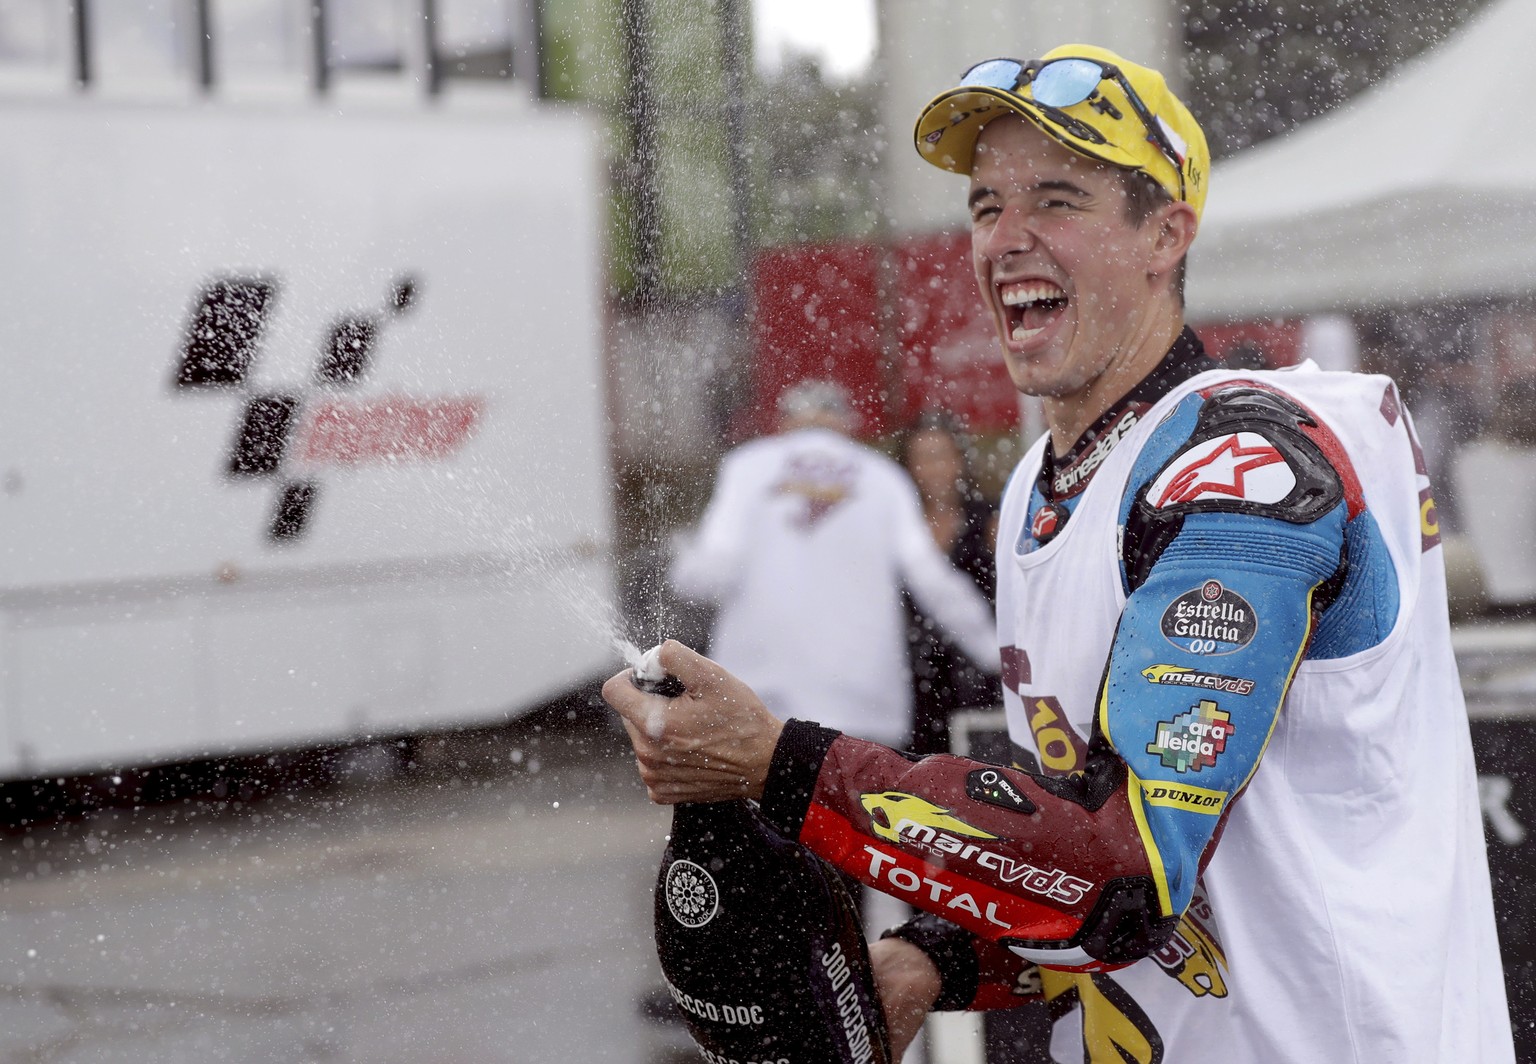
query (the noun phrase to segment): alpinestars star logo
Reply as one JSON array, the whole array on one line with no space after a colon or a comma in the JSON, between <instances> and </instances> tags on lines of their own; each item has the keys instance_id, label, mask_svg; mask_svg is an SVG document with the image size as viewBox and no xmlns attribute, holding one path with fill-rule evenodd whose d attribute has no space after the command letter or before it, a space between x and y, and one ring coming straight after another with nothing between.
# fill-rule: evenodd
<instances>
[{"instance_id":1,"label":"alpinestars star logo","mask_svg":"<svg viewBox=\"0 0 1536 1064\"><path fill-rule=\"evenodd\" d=\"M684 858L672 862L665 877L664 890L669 912L679 924L692 929L703 927L711 921L718 912L719 890L710 873L698 864Z\"/></svg>"},{"instance_id":2,"label":"alpinestars star logo","mask_svg":"<svg viewBox=\"0 0 1536 1064\"><path fill-rule=\"evenodd\" d=\"M1294 489L1297 478L1277 448L1261 435L1251 432L1238 432L1200 443L1184 451L1161 472L1147 492L1147 498L1155 508L1202 501L1244 501L1266 504L1278 503Z\"/></svg>"},{"instance_id":3,"label":"alpinestars star logo","mask_svg":"<svg viewBox=\"0 0 1536 1064\"><path fill-rule=\"evenodd\" d=\"M409 311L418 299L415 278L397 278L381 311L352 311L334 319L323 338L311 381L306 387L269 391L256 386L252 368L276 304L279 282L273 277L231 277L211 281L199 291L186 329L174 386L182 390L237 390L247 397L224 472L232 479L265 478L280 481L277 505L267 533L272 540L283 541L298 537L308 526L320 486L311 474L326 466L352 467L371 462L441 460L458 451L472 434L483 412L484 402L478 395L425 398L394 394L359 400L345 393L364 382L373 363L378 342L390 323Z\"/></svg>"}]
</instances>

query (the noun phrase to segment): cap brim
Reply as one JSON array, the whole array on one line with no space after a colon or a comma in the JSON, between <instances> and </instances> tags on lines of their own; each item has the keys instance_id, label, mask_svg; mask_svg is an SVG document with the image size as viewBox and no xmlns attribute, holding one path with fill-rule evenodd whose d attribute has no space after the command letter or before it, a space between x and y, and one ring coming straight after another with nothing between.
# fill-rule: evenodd
<instances>
[{"instance_id":1,"label":"cap brim","mask_svg":"<svg viewBox=\"0 0 1536 1064\"><path fill-rule=\"evenodd\" d=\"M914 130L914 143L920 155L933 166L967 176L972 170L975 145L982 129L989 121L1003 114L1015 114L1029 121L1042 132L1073 152L1093 160L1128 169L1143 171L1141 163L1111 143L1094 143L1078 137L1051 119L1042 107L1027 97L989 86L970 85L949 90L932 100L924 109Z\"/></svg>"}]
</instances>

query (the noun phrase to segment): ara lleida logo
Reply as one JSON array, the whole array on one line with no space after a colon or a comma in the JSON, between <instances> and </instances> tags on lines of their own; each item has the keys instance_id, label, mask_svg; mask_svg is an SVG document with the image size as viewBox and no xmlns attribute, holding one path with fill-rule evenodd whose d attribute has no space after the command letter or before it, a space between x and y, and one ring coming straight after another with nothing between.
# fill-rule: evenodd
<instances>
[{"instance_id":1,"label":"ara lleida logo","mask_svg":"<svg viewBox=\"0 0 1536 1064\"><path fill-rule=\"evenodd\" d=\"M1221 710L1216 702L1202 699L1187 712L1176 716L1172 720L1158 723L1156 740L1146 745L1146 752L1160 756L1162 765L1177 772L1198 771L1215 765L1234 729L1228 713Z\"/></svg>"},{"instance_id":2,"label":"ara lleida logo","mask_svg":"<svg viewBox=\"0 0 1536 1064\"><path fill-rule=\"evenodd\" d=\"M269 390L256 384L253 368L276 307L280 285L275 277L222 277L208 282L196 293L173 382L177 389L243 392L244 403L225 462L225 475L234 480L267 479L279 485L267 536L276 541L290 541L303 534L311 522L320 488L317 473L327 468L353 468L367 464L443 460L458 452L473 433L484 411L483 398L471 395L426 398L402 394L356 396L373 368L379 340L391 324L412 310L419 298L416 278L405 276L395 279L381 308L349 311L337 315L317 339L317 355L311 378L301 385Z\"/></svg>"}]
</instances>

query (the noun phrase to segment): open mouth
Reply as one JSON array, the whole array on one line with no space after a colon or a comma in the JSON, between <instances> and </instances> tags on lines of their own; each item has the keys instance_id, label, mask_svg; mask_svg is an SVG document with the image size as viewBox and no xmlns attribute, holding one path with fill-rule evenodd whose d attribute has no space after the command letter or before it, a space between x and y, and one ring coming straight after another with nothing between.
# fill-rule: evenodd
<instances>
[{"instance_id":1,"label":"open mouth","mask_svg":"<svg viewBox=\"0 0 1536 1064\"><path fill-rule=\"evenodd\" d=\"M1016 342L1027 341L1038 335L1053 323L1065 309L1068 303L1067 293L1058 285L1044 280L1030 280L1001 286L1000 295L1008 320L1009 337Z\"/></svg>"}]
</instances>

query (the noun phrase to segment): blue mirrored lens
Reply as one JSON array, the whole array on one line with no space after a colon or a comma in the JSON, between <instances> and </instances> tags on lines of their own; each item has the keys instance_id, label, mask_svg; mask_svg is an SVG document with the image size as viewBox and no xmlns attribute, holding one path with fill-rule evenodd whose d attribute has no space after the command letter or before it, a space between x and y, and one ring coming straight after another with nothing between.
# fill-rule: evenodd
<instances>
[{"instance_id":1,"label":"blue mirrored lens","mask_svg":"<svg viewBox=\"0 0 1536 1064\"><path fill-rule=\"evenodd\" d=\"M962 84L971 85L981 85L1011 91L1016 88L1023 69L1022 64L1015 60L1005 59L993 59L978 64L966 72L962 79Z\"/></svg>"},{"instance_id":2,"label":"blue mirrored lens","mask_svg":"<svg viewBox=\"0 0 1536 1064\"><path fill-rule=\"evenodd\" d=\"M1051 62L1042 67L1031 82L1032 97L1048 107L1063 108L1080 103L1089 98L1103 79L1103 70L1099 65L1089 60L1077 59L1067 59Z\"/></svg>"}]
</instances>

